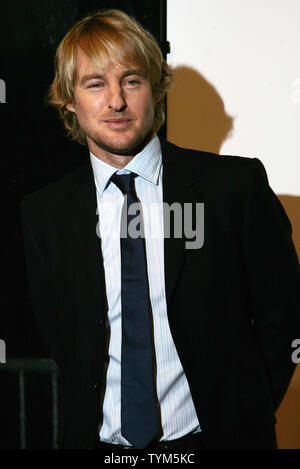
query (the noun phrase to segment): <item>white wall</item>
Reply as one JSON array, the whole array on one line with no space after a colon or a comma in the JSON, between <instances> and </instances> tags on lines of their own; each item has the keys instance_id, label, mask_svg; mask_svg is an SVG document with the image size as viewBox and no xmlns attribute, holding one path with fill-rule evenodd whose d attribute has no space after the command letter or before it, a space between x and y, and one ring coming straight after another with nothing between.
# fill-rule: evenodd
<instances>
[{"instance_id":1,"label":"white wall","mask_svg":"<svg viewBox=\"0 0 300 469\"><path fill-rule=\"evenodd\" d=\"M168 57L168 62L174 66L183 65L197 69L217 91L224 103L226 112L235 118L233 133L222 145L219 153L255 157L259 157L266 167L270 184L277 194L300 195L300 4L300 0L184 0L167 0L168 16L167 33L171 46L171 53Z\"/></svg>"}]
</instances>

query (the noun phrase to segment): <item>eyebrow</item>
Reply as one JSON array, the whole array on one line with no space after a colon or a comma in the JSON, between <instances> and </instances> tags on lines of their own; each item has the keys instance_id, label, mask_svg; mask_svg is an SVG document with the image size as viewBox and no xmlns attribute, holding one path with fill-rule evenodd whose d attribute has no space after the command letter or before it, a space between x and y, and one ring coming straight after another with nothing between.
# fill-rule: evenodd
<instances>
[{"instance_id":1,"label":"eyebrow","mask_svg":"<svg viewBox=\"0 0 300 469\"><path fill-rule=\"evenodd\" d=\"M102 79L103 77L103 75L95 73L94 73L92 74L91 74L83 76L81 80L80 81L80 85L83 85L90 80L95 79Z\"/></svg>"},{"instance_id":2,"label":"eyebrow","mask_svg":"<svg viewBox=\"0 0 300 469\"><path fill-rule=\"evenodd\" d=\"M80 81L80 85L82 86L83 85L89 81L93 79L104 79L104 75L102 74L96 73L92 73L94 74L84 75ZM121 79L123 79L131 75L138 75L144 78L145 78L145 73L140 69L129 69L131 70L127 70L121 75Z\"/></svg>"}]
</instances>

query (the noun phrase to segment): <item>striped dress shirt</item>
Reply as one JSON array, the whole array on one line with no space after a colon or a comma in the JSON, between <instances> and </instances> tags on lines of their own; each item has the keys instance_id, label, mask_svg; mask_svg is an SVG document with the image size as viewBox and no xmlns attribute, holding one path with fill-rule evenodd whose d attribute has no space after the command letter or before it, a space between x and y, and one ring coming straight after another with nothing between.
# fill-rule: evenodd
<instances>
[{"instance_id":1,"label":"striped dress shirt","mask_svg":"<svg viewBox=\"0 0 300 469\"><path fill-rule=\"evenodd\" d=\"M135 179L136 192L142 206L150 297L153 319L154 342L157 372L156 381L157 394L159 402L163 434L160 440L171 440L179 438L190 432L201 431L186 377L174 344L168 322L165 290L164 267L163 210L162 173L162 158L159 138L155 135L142 151L138 154L121 170L105 163L90 153L96 188L99 223L97 229L100 237L104 265L108 316L109 342L107 346L108 362L105 387L103 391L103 419L99 427L100 441L131 446L121 434L121 274L120 231L121 212L125 196L112 181L106 189L108 180L116 172L120 174L131 171L138 175Z\"/></svg>"}]
</instances>

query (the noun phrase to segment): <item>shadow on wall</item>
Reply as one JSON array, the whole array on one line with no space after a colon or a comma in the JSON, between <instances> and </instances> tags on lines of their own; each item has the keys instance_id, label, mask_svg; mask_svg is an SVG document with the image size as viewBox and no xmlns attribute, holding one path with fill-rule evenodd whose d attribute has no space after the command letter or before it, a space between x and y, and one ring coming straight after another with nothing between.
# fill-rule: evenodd
<instances>
[{"instance_id":1,"label":"shadow on wall","mask_svg":"<svg viewBox=\"0 0 300 469\"><path fill-rule=\"evenodd\" d=\"M300 364L298 364L286 395L276 414L278 423L276 426L276 431L279 449L300 449ZM300 197L285 195L277 195L282 204L292 224L293 230L293 239L299 259L300 259ZM300 339L299 332L296 338Z\"/></svg>"},{"instance_id":2,"label":"shadow on wall","mask_svg":"<svg viewBox=\"0 0 300 469\"><path fill-rule=\"evenodd\" d=\"M168 109L167 132L168 140L180 146L219 154L223 143L232 135L233 130L234 118L226 113L223 100L213 86L197 71L189 67L181 66L174 69L174 83L168 95ZM279 449L300 449L300 365L299 363L284 399L276 414L278 423L276 427L276 431ZM293 226L293 238L297 253L300 259L300 197L285 195L278 196Z\"/></svg>"},{"instance_id":3,"label":"shadow on wall","mask_svg":"<svg viewBox=\"0 0 300 469\"><path fill-rule=\"evenodd\" d=\"M191 68L184 66L174 68L174 83L168 94L168 109L167 130L168 140L180 146L217 153L219 153L223 143L232 134L234 118L226 113L223 100L213 86L197 71Z\"/></svg>"},{"instance_id":4,"label":"shadow on wall","mask_svg":"<svg viewBox=\"0 0 300 469\"><path fill-rule=\"evenodd\" d=\"M277 195L283 206L292 224L293 232L293 239L297 252L299 258L300 260L300 197L287 195ZM300 419L300 413L299 415L299 421Z\"/></svg>"}]
</instances>

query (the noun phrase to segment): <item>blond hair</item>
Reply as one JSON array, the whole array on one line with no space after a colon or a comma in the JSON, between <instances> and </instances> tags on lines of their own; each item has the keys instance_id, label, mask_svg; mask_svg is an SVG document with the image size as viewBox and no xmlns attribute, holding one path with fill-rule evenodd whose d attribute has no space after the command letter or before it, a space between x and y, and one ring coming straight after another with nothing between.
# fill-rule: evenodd
<instances>
[{"instance_id":1,"label":"blond hair","mask_svg":"<svg viewBox=\"0 0 300 469\"><path fill-rule=\"evenodd\" d=\"M138 65L144 72L151 85L153 94L156 104L154 118L154 132L158 131L165 119L164 104L164 98L173 78L171 69L163 58L161 51L154 37L148 32L136 21L122 11L112 9L100 11L87 16L76 23L65 36L58 47L55 58L55 76L50 88L46 99L48 104L56 107L71 138L82 144L86 144L85 134L80 127L75 113L68 110L66 106L74 101L74 90L76 79L76 59L79 47L92 62L98 66L104 67L109 64L122 65L129 64Z\"/></svg>"}]
</instances>

